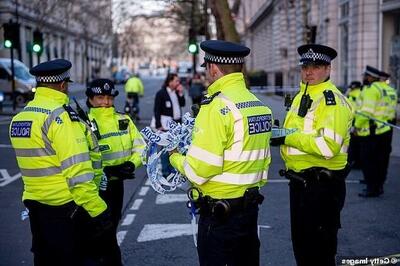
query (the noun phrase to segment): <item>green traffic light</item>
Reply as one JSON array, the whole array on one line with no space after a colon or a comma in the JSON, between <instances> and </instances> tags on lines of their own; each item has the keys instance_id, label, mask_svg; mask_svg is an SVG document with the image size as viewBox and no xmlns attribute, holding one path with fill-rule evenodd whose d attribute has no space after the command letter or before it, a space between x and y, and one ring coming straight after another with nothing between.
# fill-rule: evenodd
<instances>
[{"instance_id":1,"label":"green traffic light","mask_svg":"<svg viewBox=\"0 0 400 266\"><path fill-rule=\"evenodd\" d=\"M12 42L9 40L5 40L4 43L4 47L7 48L11 48L12 46Z\"/></svg>"},{"instance_id":2,"label":"green traffic light","mask_svg":"<svg viewBox=\"0 0 400 266\"><path fill-rule=\"evenodd\" d=\"M197 49L197 44L193 43L191 43L190 45L189 43L188 50L189 52L193 54L196 53L198 48Z\"/></svg>"},{"instance_id":3,"label":"green traffic light","mask_svg":"<svg viewBox=\"0 0 400 266\"><path fill-rule=\"evenodd\" d=\"M32 50L36 53L40 52L41 50L41 46L38 44L34 44L32 48Z\"/></svg>"}]
</instances>

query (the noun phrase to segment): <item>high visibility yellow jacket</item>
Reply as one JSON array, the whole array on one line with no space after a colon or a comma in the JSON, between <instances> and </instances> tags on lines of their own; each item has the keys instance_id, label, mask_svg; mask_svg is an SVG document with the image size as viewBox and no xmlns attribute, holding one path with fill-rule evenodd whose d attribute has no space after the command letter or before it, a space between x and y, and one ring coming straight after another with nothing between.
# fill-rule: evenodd
<instances>
[{"instance_id":1,"label":"high visibility yellow jacket","mask_svg":"<svg viewBox=\"0 0 400 266\"><path fill-rule=\"evenodd\" d=\"M99 140L100 150L102 154L102 164L103 168L106 166L118 165L130 160L135 166L136 169L142 165L142 154L144 150L145 143L141 135L131 119L127 115L118 113L115 110L113 106L109 108L91 108L89 111L89 119L97 125L99 132L101 136Z\"/></svg>"},{"instance_id":2,"label":"high visibility yellow jacket","mask_svg":"<svg viewBox=\"0 0 400 266\"><path fill-rule=\"evenodd\" d=\"M381 120L386 121L387 104L386 103L384 91L381 87L380 82L374 82L370 85L364 87L360 95L360 105L358 111L373 118ZM357 114L355 117L355 121L354 125L358 136L370 136L370 119L362 115ZM378 122L374 121L376 127L375 134L378 135L382 134L390 130L390 127Z\"/></svg>"},{"instance_id":3,"label":"high visibility yellow jacket","mask_svg":"<svg viewBox=\"0 0 400 266\"><path fill-rule=\"evenodd\" d=\"M379 84L383 90L384 92L384 100L386 103L385 121L391 121L395 119L396 117L396 111L398 98L396 90L385 82L383 81L379 82Z\"/></svg>"},{"instance_id":4,"label":"high visibility yellow jacket","mask_svg":"<svg viewBox=\"0 0 400 266\"><path fill-rule=\"evenodd\" d=\"M142 96L144 93L144 87L142 81L137 77L132 77L126 82L125 87L125 92L128 93L128 92L137 93Z\"/></svg>"},{"instance_id":5,"label":"high visibility yellow jacket","mask_svg":"<svg viewBox=\"0 0 400 266\"><path fill-rule=\"evenodd\" d=\"M351 105L346 97L341 94L341 93L329 79L328 81L315 85L309 85L307 91L313 101L307 113L304 118L298 115L301 98L305 90L305 83L300 83L300 91L294 99L291 107L286 116L284 124L284 128L298 128L296 132L287 136L285 140L285 145L281 145L281 154L287 168L296 172L313 167L322 167L333 170L339 170L345 168L347 161L347 150L350 138L350 130L353 117ZM334 103L326 99L323 91L332 91L334 96Z\"/></svg>"},{"instance_id":6,"label":"high visibility yellow jacket","mask_svg":"<svg viewBox=\"0 0 400 266\"><path fill-rule=\"evenodd\" d=\"M356 110L359 99L359 97L361 93L361 88L353 88L355 89L351 89L348 94L348 98L350 102L352 105L354 111Z\"/></svg>"},{"instance_id":7,"label":"high visibility yellow jacket","mask_svg":"<svg viewBox=\"0 0 400 266\"><path fill-rule=\"evenodd\" d=\"M268 171L271 160L269 142L271 135L272 116L271 110L246 88L242 73L233 73L216 80L208 89L208 95L216 96L207 104L203 104L195 121L195 125L192 137L193 141L185 157L175 152L171 155L170 162L178 171L186 176L203 194L218 199L225 199L241 197L248 188L256 186L260 187L266 183ZM218 96L214 95L219 92Z\"/></svg>"},{"instance_id":8,"label":"high visibility yellow jacket","mask_svg":"<svg viewBox=\"0 0 400 266\"><path fill-rule=\"evenodd\" d=\"M18 114L13 119L10 126L10 138L17 157L17 161L21 172L24 184L23 200L34 200L48 205L57 206L73 201L84 208L93 217L97 216L107 208L106 203L99 197L97 187L93 181L94 173L90 158L87 139L83 131L84 126L76 116L70 115L63 106L69 104L67 95L56 90L44 87L38 87L33 100Z\"/></svg>"}]
</instances>

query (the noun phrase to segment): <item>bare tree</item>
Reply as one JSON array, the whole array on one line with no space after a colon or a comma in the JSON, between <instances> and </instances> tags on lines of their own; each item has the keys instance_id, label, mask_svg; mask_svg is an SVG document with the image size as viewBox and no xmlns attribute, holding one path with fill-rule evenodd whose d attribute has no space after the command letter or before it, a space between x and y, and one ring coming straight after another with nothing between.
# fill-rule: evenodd
<instances>
[{"instance_id":1,"label":"bare tree","mask_svg":"<svg viewBox=\"0 0 400 266\"><path fill-rule=\"evenodd\" d=\"M212 13L215 17L217 29L217 38L223 40L235 42L240 42L240 37L238 33L236 28L235 23L232 17L232 12L230 8L227 0L209 0ZM237 13L240 5L240 0L236 0L233 6L236 13Z\"/></svg>"}]
</instances>

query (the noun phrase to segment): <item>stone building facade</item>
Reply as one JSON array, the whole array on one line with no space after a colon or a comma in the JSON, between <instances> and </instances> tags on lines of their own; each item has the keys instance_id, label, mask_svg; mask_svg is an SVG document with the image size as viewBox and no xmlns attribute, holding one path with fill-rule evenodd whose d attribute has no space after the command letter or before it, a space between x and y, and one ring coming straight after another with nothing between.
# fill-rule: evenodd
<instances>
[{"instance_id":1,"label":"stone building facade","mask_svg":"<svg viewBox=\"0 0 400 266\"><path fill-rule=\"evenodd\" d=\"M333 62L331 79L340 86L345 86L353 80L360 80L364 69L367 64L389 72L392 76L391 82L399 89L400 85L400 1L389 0L243 0L240 12L236 19L243 42L251 48L252 52L247 64L249 70L263 70L267 72L269 85L286 86L297 86L299 81L298 60L297 47L303 44L313 42L328 45L338 50L338 57Z\"/></svg>"},{"instance_id":2,"label":"stone building facade","mask_svg":"<svg viewBox=\"0 0 400 266\"><path fill-rule=\"evenodd\" d=\"M112 29L111 10L111 0L90 1L88 0L68 1L50 0L21 0L17 1L5 0L0 0L0 25L11 20L20 24L20 38L21 48L19 52L14 50L15 58L19 59L30 68L40 62L60 58L69 59L73 65L71 70L72 80L82 83L86 82L97 76L109 77L111 75L110 70ZM43 34L43 51L40 57L32 51L33 33L36 30L40 30ZM6 58L10 58L10 50L5 48L1 44L0 51L0 57ZM0 36L1 43L3 43L3 29L0 29Z\"/></svg>"}]
</instances>

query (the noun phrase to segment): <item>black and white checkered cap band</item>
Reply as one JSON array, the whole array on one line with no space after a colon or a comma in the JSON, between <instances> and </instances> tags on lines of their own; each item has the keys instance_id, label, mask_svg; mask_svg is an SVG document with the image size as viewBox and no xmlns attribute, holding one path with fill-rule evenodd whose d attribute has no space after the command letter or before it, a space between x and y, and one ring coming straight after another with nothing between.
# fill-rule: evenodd
<instances>
[{"instance_id":1,"label":"black and white checkered cap band","mask_svg":"<svg viewBox=\"0 0 400 266\"><path fill-rule=\"evenodd\" d=\"M367 74L373 77L377 78L381 77L378 75L380 74L367 70L366 69L365 74Z\"/></svg>"},{"instance_id":2,"label":"black and white checkered cap band","mask_svg":"<svg viewBox=\"0 0 400 266\"><path fill-rule=\"evenodd\" d=\"M70 78L70 72L69 70L67 71L57 75L49 76L36 76L36 80L37 82L48 83L56 83L61 82Z\"/></svg>"},{"instance_id":3,"label":"black and white checkered cap band","mask_svg":"<svg viewBox=\"0 0 400 266\"><path fill-rule=\"evenodd\" d=\"M326 54L318 53L315 52L311 49L310 48L307 52L301 55L300 64L301 64L305 61L321 61L325 62L329 64L331 62L331 58L327 55Z\"/></svg>"},{"instance_id":4,"label":"black and white checkered cap band","mask_svg":"<svg viewBox=\"0 0 400 266\"><path fill-rule=\"evenodd\" d=\"M206 53L204 57L204 60L207 62L215 63L220 64L243 64L244 62L244 57L228 57L218 56L207 53Z\"/></svg>"}]
</instances>

